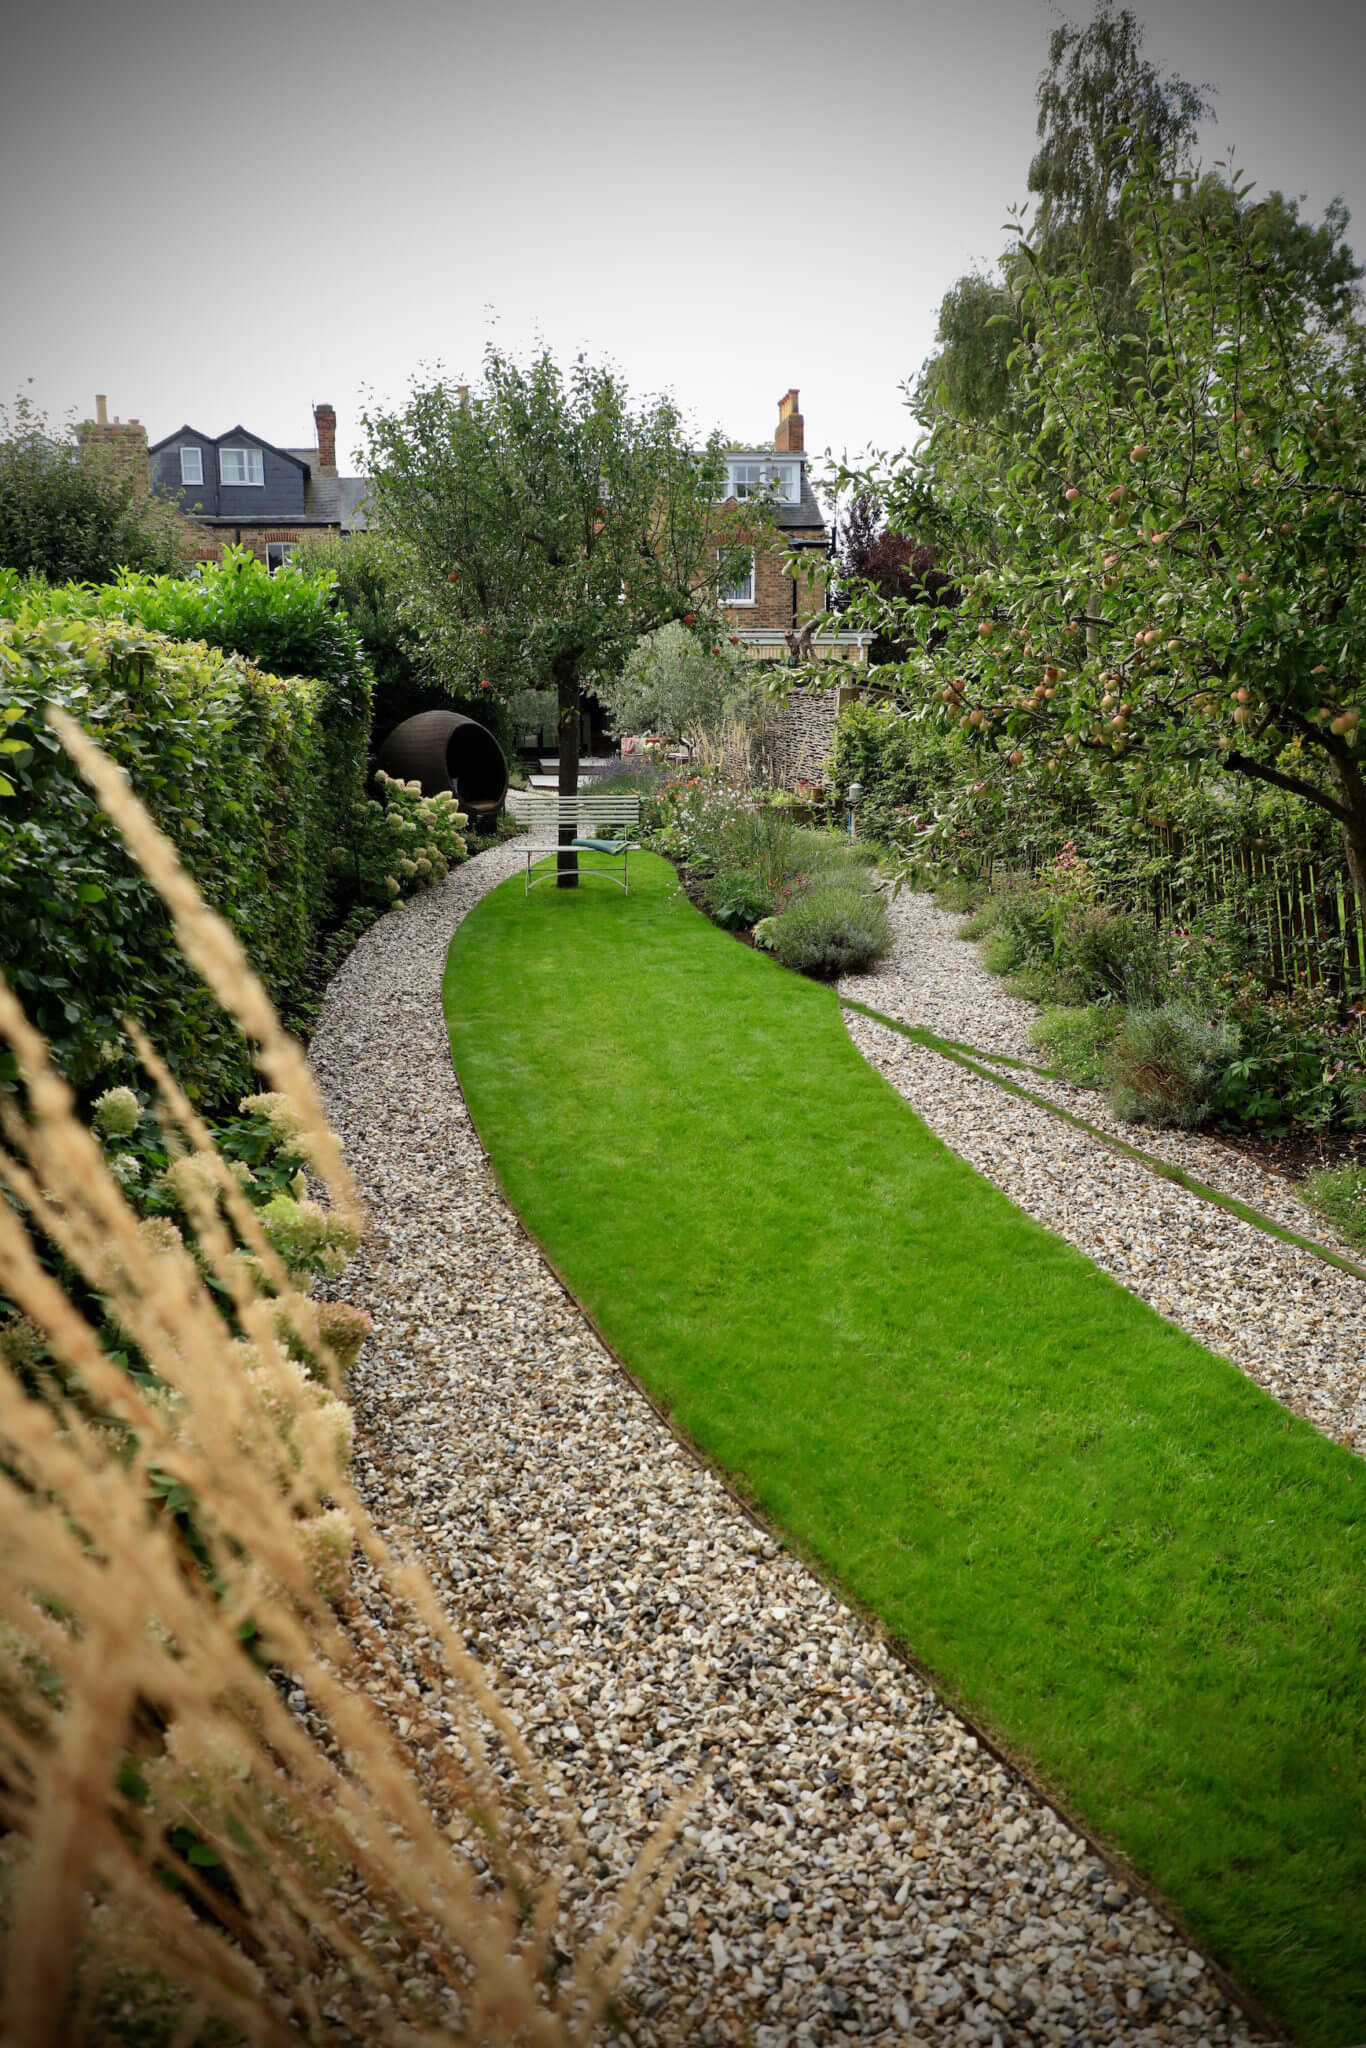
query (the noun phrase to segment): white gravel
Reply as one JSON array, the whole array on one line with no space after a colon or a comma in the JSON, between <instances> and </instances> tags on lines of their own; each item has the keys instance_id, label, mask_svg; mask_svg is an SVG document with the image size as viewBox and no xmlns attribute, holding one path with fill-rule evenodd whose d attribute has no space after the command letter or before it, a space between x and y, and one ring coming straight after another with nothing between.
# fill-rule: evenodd
<instances>
[{"instance_id":1,"label":"white gravel","mask_svg":"<svg viewBox=\"0 0 1366 2048\"><path fill-rule=\"evenodd\" d=\"M1238 1365L1281 1401L1336 1439L1366 1452L1366 1283L1256 1228L1049 1114L870 1019L844 1012L853 1042L943 1140L1023 1208L1175 1323ZM961 919L937 910L928 897L904 894L893 902L894 948L875 974L845 978L841 993L936 1034L1013 1058L1039 1058L1027 1045L1033 1007L1005 994L956 934ZM1111 1115L1102 1096L1000 1068L1003 1075L1304 1234L1345 1250L1284 1181L1212 1139L1121 1123Z\"/></svg>"},{"instance_id":2,"label":"white gravel","mask_svg":"<svg viewBox=\"0 0 1366 2048\"><path fill-rule=\"evenodd\" d=\"M537 1747L569 1784L600 1862L578 1911L609 1895L674 1791L710 1771L681 1874L626 1984L625 2018L639 2043L1071 2043L1244 2043L1256 2039L1202 1960L936 1698L812 1574L756 1529L716 1480L675 1440L594 1337L498 1194L452 1074L439 990L448 939L465 910L521 861L515 843L483 855L367 933L331 988L312 1054L330 1112L370 1203L374 1229L347 1276L347 1295L371 1308L378 1329L354 1374L359 1482L380 1525L413 1540Z\"/></svg>"}]
</instances>

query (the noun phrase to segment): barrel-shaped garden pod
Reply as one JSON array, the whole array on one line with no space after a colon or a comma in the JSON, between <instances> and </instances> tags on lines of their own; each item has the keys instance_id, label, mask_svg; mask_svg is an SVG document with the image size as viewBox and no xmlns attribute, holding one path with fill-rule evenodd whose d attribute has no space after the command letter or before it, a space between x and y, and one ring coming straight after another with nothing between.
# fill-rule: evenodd
<instances>
[{"instance_id":1,"label":"barrel-shaped garden pod","mask_svg":"<svg viewBox=\"0 0 1366 2048\"><path fill-rule=\"evenodd\" d=\"M494 735L477 721L446 709L433 709L408 718L392 730L379 750L379 767L400 781L417 780L425 797L452 790L462 811L489 830L505 798L509 778L505 757Z\"/></svg>"}]
</instances>

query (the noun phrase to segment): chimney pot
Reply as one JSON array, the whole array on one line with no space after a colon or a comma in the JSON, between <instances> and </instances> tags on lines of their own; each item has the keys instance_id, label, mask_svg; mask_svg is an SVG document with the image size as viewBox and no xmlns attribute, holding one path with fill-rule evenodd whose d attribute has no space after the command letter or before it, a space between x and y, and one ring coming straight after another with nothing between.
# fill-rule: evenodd
<instances>
[{"instance_id":1,"label":"chimney pot","mask_svg":"<svg viewBox=\"0 0 1366 2048\"><path fill-rule=\"evenodd\" d=\"M96 394L96 422L101 425L108 425L107 404L107 394Z\"/></svg>"},{"instance_id":2,"label":"chimney pot","mask_svg":"<svg viewBox=\"0 0 1366 2048\"><path fill-rule=\"evenodd\" d=\"M317 443L318 464L321 470L336 472L336 416L334 407L330 403L322 402L314 405L314 414Z\"/></svg>"}]
</instances>

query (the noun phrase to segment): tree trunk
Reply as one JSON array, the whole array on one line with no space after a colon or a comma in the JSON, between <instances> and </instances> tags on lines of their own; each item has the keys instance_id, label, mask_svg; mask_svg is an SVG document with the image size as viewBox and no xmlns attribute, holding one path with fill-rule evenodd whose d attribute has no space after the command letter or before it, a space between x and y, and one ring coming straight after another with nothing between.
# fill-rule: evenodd
<instances>
[{"instance_id":1,"label":"tree trunk","mask_svg":"<svg viewBox=\"0 0 1366 2048\"><path fill-rule=\"evenodd\" d=\"M558 793L562 796L575 796L578 791L580 750L580 693L576 667L558 666L554 673L558 704ZM557 863L557 888L576 888L578 880L578 857L572 850L561 850ZM572 823L561 821L558 833L558 842L562 849L568 849L576 834Z\"/></svg>"},{"instance_id":2,"label":"tree trunk","mask_svg":"<svg viewBox=\"0 0 1366 2048\"><path fill-rule=\"evenodd\" d=\"M1359 767L1344 747L1340 754L1335 748L1329 755L1330 772L1335 795L1349 814L1342 827L1348 871L1356 898L1358 917L1366 926L1366 785Z\"/></svg>"}]
</instances>

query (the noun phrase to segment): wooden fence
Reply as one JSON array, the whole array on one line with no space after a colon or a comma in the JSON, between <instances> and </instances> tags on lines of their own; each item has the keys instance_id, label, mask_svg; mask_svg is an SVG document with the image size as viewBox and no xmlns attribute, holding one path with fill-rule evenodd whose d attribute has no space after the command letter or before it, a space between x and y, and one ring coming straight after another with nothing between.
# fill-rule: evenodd
<instances>
[{"instance_id":1,"label":"wooden fence","mask_svg":"<svg viewBox=\"0 0 1366 2048\"><path fill-rule=\"evenodd\" d=\"M1137 914L1151 917L1157 928L1185 928L1220 915L1240 920L1252 933L1255 952L1271 986L1320 988L1348 1001L1366 1000L1366 920L1344 869L1303 850L1280 848L1269 842L1187 838L1171 825L1152 826L1149 858L1138 857L1134 882L1105 892L1111 900ZM1009 861L987 861L986 870L1009 868L1035 873L1059 855L1066 840L1023 843Z\"/></svg>"}]
</instances>

